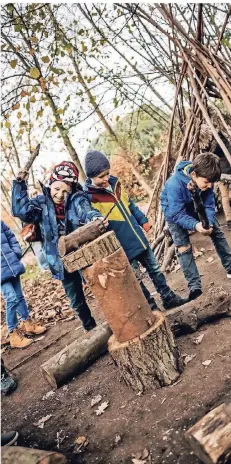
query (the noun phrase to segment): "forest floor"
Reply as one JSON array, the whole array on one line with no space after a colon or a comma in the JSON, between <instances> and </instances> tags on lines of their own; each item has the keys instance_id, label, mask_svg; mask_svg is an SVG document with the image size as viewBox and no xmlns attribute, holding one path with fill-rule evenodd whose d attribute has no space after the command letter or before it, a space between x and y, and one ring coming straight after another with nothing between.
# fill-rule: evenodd
<instances>
[{"instance_id":1,"label":"forest floor","mask_svg":"<svg viewBox=\"0 0 231 464\"><path fill-rule=\"evenodd\" d=\"M23 351L6 349L3 356L6 365L12 372L18 381L18 388L11 396L2 398L2 431L17 429L20 433L19 445L47 449L57 449L66 456L69 464L91 464L95 463L108 464L152 463L159 464L199 464L199 460L192 453L184 437L185 431L211 409L221 402L231 400L231 318L225 318L204 326L196 333L181 336L177 341L182 354L194 356L175 385L139 395L132 391L121 381L119 371L108 354L98 360L83 373L56 391L52 391L40 373L39 367L50 357L77 338L84 336L78 320L63 319L59 317L49 318L49 312L55 307L56 315L61 301L66 299L62 294L56 305L55 295L62 292L60 284L50 279L46 273L34 274L32 269L31 275L23 280L24 289L28 299L32 298L32 307L36 314L36 300L42 312L43 294L47 285L52 287L53 295L46 295L48 319L52 321L46 336L41 340ZM196 260L203 280L203 295L190 305L203 305L204 298L210 296L212 301L216 294L224 291L230 294L231 287L210 240L195 234L193 241L199 250L203 248L203 255ZM187 285L180 270L167 275L168 281L172 288L182 295L187 295ZM98 406L91 407L91 399L100 394L103 401L109 401L109 406L102 415L97 416L95 412ZM94 299L90 298L89 303L97 320L102 321L103 317ZM38 299L32 293L31 286L37 288L34 282L40 282ZM38 428L38 421L44 416L50 416L42 428ZM79 447L74 441L79 437L86 437L81 441L88 446ZM203 340L198 345L193 341L199 334L204 334ZM146 276L145 282L151 291L154 291L152 284ZM224 227L227 238L231 246L231 233ZM207 367L201 363L207 360L212 360ZM21 366L14 368L18 363L25 361ZM35 356L25 359L38 351ZM158 295L156 300L161 305Z\"/></svg>"}]
</instances>

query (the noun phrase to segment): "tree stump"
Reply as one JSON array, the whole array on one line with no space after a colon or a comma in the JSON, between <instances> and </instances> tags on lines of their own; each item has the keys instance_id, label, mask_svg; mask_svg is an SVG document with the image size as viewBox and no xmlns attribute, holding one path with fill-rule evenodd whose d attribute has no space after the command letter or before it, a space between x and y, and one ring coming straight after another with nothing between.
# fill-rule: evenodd
<instances>
[{"instance_id":1,"label":"tree stump","mask_svg":"<svg viewBox=\"0 0 231 464\"><path fill-rule=\"evenodd\" d=\"M71 273L77 270L83 269L88 266L92 265L94 262L99 260L110 255L115 251L121 246L115 235L113 230L102 235L93 241L83 246L77 250L63 257L62 261L67 271ZM63 246L63 244L59 242L59 246ZM62 252L63 254L64 250L63 248Z\"/></svg>"},{"instance_id":2,"label":"tree stump","mask_svg":"<svg viewBox=\"0 0 231 464\"><path fill-rule=\"evenodd\" d=\"M115 362L118 366L125 382L136 391L142 391L152 388L158 388L173 384L178 378L183 369L183 363L172 332L167 323L164 314L155 310L156 319L154 325L138 337L124 343L119 343L116 339L115 335L111 336L108 343L108 348L111 355Z\"/></svg>"},{"instance_id":3,"label":"tree stump","mask_svg":"<svg viewBox=\"0 0 231 464\"><path fill-rule=\"evenodd\" d=\"M15 446L6 446L1 448L1 463L4 464L16 464L14 463L21 464L67 464L66 458L61 454L56 452L33 449Z\"/></svg>"},{"instance_id":4,"label":"tree stump","mask_svg":"<svg viewBox=\"0 0 231 464\"><path fill-rule=\"evenodd\" d=\"M231 403L227 404L223 403L211 411L185 433L185 437L190 444L194 453L195 453L204 464L226 464L231 463Z\"/></svg>"},{"instance_id":5,"label":"tree stump","mask_svg":"<svg viewBox=\"0 0 231 464\"><path fill-rule=\"evenodd\" d=\"M145 332L152 326L156 319L149 306L146 299L143 294L134 272L121 246L119 249L105 258L95 262L92 266L83 269L83 275L92 292L99 303L107 321L118 341L123 342L128 341L140 335ZM101 247L102 236L98 241L98 246Z\"/></svg>"},{"instance_id":6,"label":"tree stump","mask_svg":"<svg viewBox=\"0 0 231 464\"><path fill-rule=\"evenodd\" d=\"M72 378L77 374L83 371L88 365L107 351L107 342L112 332L107 324L103 323L91 331L88 336L80 340L76 340L49 359L40 367L41 371L45 379L52 388L57 388Z\"/></svg>"}]
</instances>

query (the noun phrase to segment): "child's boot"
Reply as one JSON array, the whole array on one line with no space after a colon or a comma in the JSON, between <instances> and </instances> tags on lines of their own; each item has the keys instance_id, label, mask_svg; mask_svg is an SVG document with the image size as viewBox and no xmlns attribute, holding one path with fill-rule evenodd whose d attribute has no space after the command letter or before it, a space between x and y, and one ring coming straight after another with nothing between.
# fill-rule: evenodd
<instances>
[{"instance_id":1,"label":"child's boot","mask_svg":"<svg viewBox=\"0 0 231 464\"><path fill-rule=\"evenodd\" d=\"M21 331L17 328L10 333L10 344L11 348L25 348L32 344L33 342L33 340L26 338Z\"/></svg>"},{"instance_id":2,"label":"child's boot","mask_svg":"<svg viewBox=\"0 0 231 464\"><path fill-rule=\"evenodd\" d=\"M83 326L86 332L88 332L96 327L96 323L95 319L91 316L91 318L85 322L84 321Z\"/></svg>"},{"instance_id":3,"label":"child's boot","mask_svg":"<svg viewBox=\"0 0 231 464\"><path fill-rule=\"evenodd\" d=\"M172 291L171 291L167 298L163 299L163 305L166 310L169 309L173 309L173 308L181 306L187 303L188 301L188 297L187 299L183 298Z\"/></svg>"},{"instance_id":4,"label":"child's boot","mask_svg":"<svg viewBox=\"0 0 231 464\"><path fill-rule=\"evenodd\" d=\"M42 325L37 324L34 322L29 318L26 320L21 322L20 326L20 330L25 334L33 335L33 334L37 335L42 334L45 332L46 332L47 328L42 326Z\"/></svg>"}]
</instances>

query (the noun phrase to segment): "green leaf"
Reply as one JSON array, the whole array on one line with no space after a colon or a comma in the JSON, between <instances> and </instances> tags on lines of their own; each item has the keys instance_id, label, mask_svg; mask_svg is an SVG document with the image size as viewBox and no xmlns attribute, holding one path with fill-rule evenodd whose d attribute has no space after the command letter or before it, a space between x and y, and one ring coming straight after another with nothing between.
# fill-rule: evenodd
<instances>
[{"instance_id":1,"label":"green leaf","mask_svg":"<svg viewBox=\"0 0 231 464\"><path fill-rule=\"evenodd\" d=\"M16 66L18 61L19 60L15 59L10 61L10 65L14 70Z\"/></svg>"},{"instance_id":2,"label":"green leaf","mask_svg":"<svg viewBox=\"0 0 231 464\"><path fill-rule=\"evenodd\" d=\"M22 26L20 25L15 25L14 28L15 32L20 32L22 28Z\"/></svg>"},{"instance_id":3,"label":"green leaf","mask_svg":"<svg viewBox=\"0 0 231 464\"><path fill-rule=\"evenodd\" d=\"M51 66L50 69L52 72L59 75L59 74L63 73L63 71L57 68Z\"/></svg>"},{"instance_id":4,"label":"green leaf","mask_svg":"<svg viewBox=\"0 0 231 464\"><path fill-rule=\"evenodd\" d=\"M52 131L52 132L56 132L56 126L53 126Z\"/></svg>"},{"instance_id":5,"label":"green leaf","mask_svg":"<svg viewBox=\"0 0 231 464\"><path fill-rule=\"evenodd\" d=\"M44 63L49 63L50 62L50 58L48 56L44 56L41 58Z\"/></svg>"},{"instance_id":6,"label":"green leaf","mask_svg":"<svg viewBox=\"0 0 231 464\"><path fill-rule=\"evenodd\" d=\"M82 50L83 53L87 52L88 48L84 43L85 42L81 42Z\"/></svg>"},{"instance_id":7,"label":"green leaf","mask_svg":"<svg viewBox=\"0 0 231 464\"><path fill-rule=\"evenodd\" d=\"M19 120L22 116L22 113L20 112L17 113L17 117Z\"/></svg>"},{"instance_id":8,"label":"green leaf","mask_svg":"<svg viewBox=\"0 0 231 464\"><path fill-rule=\"evenodd\" d=\"M38 41L37 37L33 36L30 38L31 42L35 43L39 42Z\"/></svg>"},{"instance_id":9,"label":"green leaf","mask_svg":"<svg viewBox=\"0 0 231 464\"><path fill-rule=\"evenodd\" d=\"M30 99L31 104L32 103L35 103L36 101L35 96L32 95Z\"/></svg>"},{"instance_id":10,"label":"green leaf","mask_svg":"<svg viewBox=\"0 0 231 464\"><path fill-rule=\"evenodd\" d=\"M30 68L30 74L32 78L37 79L40 75L40 73L37 67L34 67Z\"/></svg>"},{"instance_id":11,"label":"green leaf","mask_svg":"<svg viewBox=\"0 0 231 464\"><path fill-rule=\"evenodd\" d=\"M37 113L37 118L35 119L39 119L38 118L43 116L43 109L40 109Z\"/></svg>"}]
</instances>

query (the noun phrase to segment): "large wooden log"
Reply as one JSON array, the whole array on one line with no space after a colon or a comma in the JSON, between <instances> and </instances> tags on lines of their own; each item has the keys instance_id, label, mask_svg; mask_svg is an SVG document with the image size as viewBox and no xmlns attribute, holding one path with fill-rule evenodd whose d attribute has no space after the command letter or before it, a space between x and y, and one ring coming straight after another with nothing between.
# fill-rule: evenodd
<instances>
[{"instance_id":1,"label":"large wooden log","mask_svg":"<svg viewBox=\"0 0 231 464\"><path fill-rule=\"evenodd\" d=\"M67 464L67 460L62 454L52 451L47 451L21 447L15 446L6 446L1 448L1 463L4 464Z\"/></svg>"},{"instance_id":2,"label":"large wooden log","mask_svg":"<svg viewBox=\"0 0 231 464\"><path fill-rule=\"evenodd\" d=\"M111 355L117 365L119 366L122 377L126 383L136 391L143 391L152 388L158 388L170 385L176 381L183 370L183 363L173 335L166 321L164 314L156 310L156 320L153 326L141 335L133 340L123 343L119 343L113 334L109 339L108 348Z\"/></svg>"},{"instance_id":3,"label":"large wooden log","mask_svg":"<svg viewBox=\"0 0 231 464\"><path fill-rule=\"evenodd\" d=\"M152 312L142 292L133 270L122 248L120 248L112 254L96 262L91 266L83 269L83 275L89 287L99 303L102 311L117 340L121 343L132 339L147 331L151 327L155 321L155 316Z\"/></svg>"},{"instance_id":4,"label":"large wooden log","mask_svg":"<svg viewBox=\"0 0 231 464\"><path fill-rule=\"evenodd\" d=\"M68 253L79 248L82 245L88 242L91 242L104 233L106 229L101 219L96 220L91 222L77 229L71 233L66 236L61 236L59 240L58 245L59 253L60 257L64 257Z\"/></svg>"},{"instance_id":5,"label":"large wooden log","mask_svg":"<svg viewBox=\"0 0 231 464\"><path fill-rule=\"evenodd\" d=\"M195 453L204 464L226 464L231 463L231 403L227 404L223 403L211 411L185 433L185 437L190 444L194 453Z\"/></svg>"},{"instance_id":6,"label":"large wooden log","mask_svg":"<svg viewBox=\"0 0 231 464\"><path fill-rule=\"evenodd\" d=\"M85 369L88 365L107 351L107 342L112 332L107 324L103 323L91 331L86 337L81 340L77 340L73 342L43 364L40 369L44 377L51 386L53 388L57 388L72 378L77 374Z\"/></svg>"},{"instance_id":7,"label":"large wooden log","mask_svg":"<svg viewBox=\"0 0 231 464\"><path fill-rule=\"evenodd\" d=\"M96 261L108 256L118 249L121 246L115 235L113 230L102 235L93 241L83 246L79 249L63 257L62 261L66 270L70 273L84 268L91 265Z\"/></svg>"}]
</instances>

